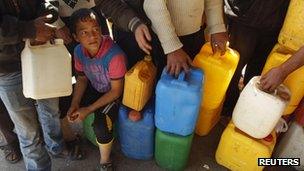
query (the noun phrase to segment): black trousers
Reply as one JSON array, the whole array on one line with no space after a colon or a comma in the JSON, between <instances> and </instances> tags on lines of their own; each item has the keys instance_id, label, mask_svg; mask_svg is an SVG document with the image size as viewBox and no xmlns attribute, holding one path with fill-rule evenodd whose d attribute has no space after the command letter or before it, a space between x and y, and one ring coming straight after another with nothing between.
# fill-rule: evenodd
<instances>
[{"instance_id":1,"label":"black trousers","mask_svg":"<svg viewBox=\"0 0 304 171\"><path fill-rule=\"evenodd\" d=\"M138 61L143 59L145 55L145 54L139 47L136 41L134 34L131 32L126 32L119 29L114 26L113 29L113 35L114 39L117 43L127 55L128 63L128 68L130 68L135 65ZM204 37L203 29L202 29L197 32L189 35L179 37L179 38L183 45L183 50L193 59L197 53L198 53L205 42ZM153 61L157 68L157 80L159 79L163 69L166 65L167 60L167 56L165 55L160 42L156 34L151 30L150 31L152 38L151 44L152 48L152 50L151 55L153 59Z\"/></svg>"},{"instance_id":2,"label":"black trousers","mask_svg":"<svg viewBox=\"0 0 304 171\"><path fill-rule=\"evenodd\" d=\"M1 99L0 101L0 146L4 146L18 141L17 135L13 132L14 126L14 125Z\"/></svg>"},{"instance_id":3,"label":"black trousers","mask_svg":"<svg viewBox=\"0 0 304 171\"><path fill-rule=\"evenodd\" d=\"M114 123L117 119L118 115L119 105L118 101L114 101L94 111L95 117L94 121L92 125L97 139L98 143L102 144L106 144L113 140L113 131ZM87 106L93 103L100 98L103 94L104 93L100 93L93 88L89 82L88 86L81 101L81 106Z\"/></svg>"},{"instance_id":4,"label":"black trousers","mask_svg":"<svg viewBox=\"0 0 304 171\"><path fill-rule=\"evenodd\" d=\"M238 87L238 83L240 78L243 67L247 64L244 80L244 84L247 84L251 78L257 75L260 75L262 71L267 58L272 49L276 43L278 35L280 30L271 31L265 32L265 31L246 26L240 23L232 21L229 28L230 40L230 44L233 49L237 50L240 54L240 59L237 68L229 86L226 95L226 99L224 103L224 109L222 114L227 116L231 116L236 103L239 97L240 91Z\"/></svg>"}]
</instances>

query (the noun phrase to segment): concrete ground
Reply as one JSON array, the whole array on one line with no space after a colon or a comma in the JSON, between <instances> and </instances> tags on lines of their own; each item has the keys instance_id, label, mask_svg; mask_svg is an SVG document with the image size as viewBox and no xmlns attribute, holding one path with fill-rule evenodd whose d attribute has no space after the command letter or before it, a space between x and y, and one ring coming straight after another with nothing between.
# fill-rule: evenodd
<instances>
[{"instance_id":1,"label":"concrete ground","mask_svg":"<svg viewBox=\"0 0 304 171\"><path fill-rule=\"evenodd\" d=\"M193 142L188 164L186 170L193 171L199 171L210 170L223 171L227 169L217 164L214 157L217 146L220 139L221 134L225 127L220 124L218 124L211 132L208 136L203 137L195 136ZM98 165L99 156L99 152L97 148L88 141L83 138L83 150L86 155L86 159L79 161L69 161L62 159L53 159L53 166L52 170L57 171L91 171L96 170L96 166ZM118 171L159 171L163 170L158 166L154 160L149 161L145 161L135 160L127 158L122 154L120 150L119 144L117 141L114 146L112 158ZM21 161L16 164L10 164L5 161L4 157L1 152L0 157L0 171L19 171L24 170L24 163L25 162ZM266 168L265 170L281 171L293 170L290 168L281 168Z\"/></svg>"}]
</instances>

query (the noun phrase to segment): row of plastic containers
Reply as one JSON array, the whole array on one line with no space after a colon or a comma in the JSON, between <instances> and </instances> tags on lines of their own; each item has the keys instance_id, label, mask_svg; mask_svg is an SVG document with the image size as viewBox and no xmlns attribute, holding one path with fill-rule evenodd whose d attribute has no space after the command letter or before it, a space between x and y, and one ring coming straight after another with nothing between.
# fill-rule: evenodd
<instances>
[{"instance_id":1,"label":"row of plastic containers","mask_svg":"<svg viewBox=\"0 0 304 171\"><path fill-rule=\"evenodd\" d=\"M119 138L123 154L129 158L145 160L152 159L155 153L155 160L160 167L171 170L183 170L186 166L192 142L194 128L198 114L200 101L201 101L203 73L198 69L192 69L189 74L181 73L178 78L173 77L164 69L161 78L158 82L156 90L156 99L154 107L154 102L150 102L145 108L143 108L154 91L154 81L156 73L156 69L152 63L151 58L147 57L144 60L140 61L132 68L128 72L125 77L125 85L123 99L124 106L120 108L118 124L119 129ZM138 110L142 119L132 119L132 113L136 113Z\"/></svg>"},{"instance_id":2,"label":"row of plastic containers","mask_svg":"<svg viewBox=\"0 0 304 171\"><path fill-rule=\"evenodd\" d=\"M194 131L196 124L199 135L206 135L217 122L219 118L221 110L221 106L224 99L225 93L236 68L239 57L238 53L229 48L224 56L217 54L212 54L211 45L208 43L203 46L201 51L196 57L194 61L198 68L192 68L188 74L183 72L176 78L167 73L165 68L162 74L161 78L158 82L156 89L155 125L157 127L155 139L155 158L158 165L165 169L174 170L181 170L185 168L189 154ZM147 91L152 92L153 88L154 69L153 64L147 64L152 61L146 59L139 62L126 74L124 95L123 100L123 104L137 111L142 109L146 102L151 96ZM205 70L205 77L201 70ZM206 100L202 102L202 95ZM199 121L197 121L198 115L200 115ZM128 135L125 131L124 135ZM206 82L204 79L206 76ZM205 95L202 90L206 93Z\"/></svg>"},{"instance_id":3,"label":"row of plastic containers","mask_svg":"<svg viewBox=\"0 0 304 171\"><path fill-rule=\"evenodd\" d=\"M196 125L196 133L202 136L207 135L214 126L219 120L220 114L226 91L239 61L239 54L235 51L229 48L228 47L226 52L222 57L219 53L213 54L210 43L206 43L202 48L199 54L195 57L194 62L195 67L199 68L204 71L204 74L199 74L198 70L193 68L190 74L181 73L178 78L171 76L164 71L158 83L158 89L166 89L167 85L169 91L166 90L156 96L156 101L162 101L156 104L156 118L158 118L158 109L164 113L163 116L167 116L156 121L156 126L164 131L181 135L191 135L194 126ZM153 93L156 71L156 69L152 62L150 57L146 57L145 59L139 62L133 67L128 72L125 76L125 85L123 99L123 103L124 105L137 111L141 110ZM178 128L184 130L172 131L176 128L169 128L171 122L181 122L181 121L188 124L182 128ZM204 78L203 91L198 90L202 87L193 86L198 79L194 77L200 77ZM204 100L200 101L201 97L195 94L199 92ZM177 98L179 94L183 98ZM181 119L173 121L172 120L177 118ZM199 116L197 121L198 110L199 112ZM174 114L178 111L179 115ZM164 123L168 121L168 125ZM175 111L168 111L170 110L177 110ZM190 111L194 109L196 111Z\"/></svg>"}]
</instances>

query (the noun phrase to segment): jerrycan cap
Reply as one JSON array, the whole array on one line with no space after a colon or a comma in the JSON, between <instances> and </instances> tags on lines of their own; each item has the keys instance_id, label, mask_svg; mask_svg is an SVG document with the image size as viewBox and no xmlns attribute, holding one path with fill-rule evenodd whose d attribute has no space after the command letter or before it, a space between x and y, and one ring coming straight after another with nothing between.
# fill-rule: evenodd
<instances>
[{"instance_id":1,"label":"jerrycan cap","mask_svg":"<svg viewBox=\"0 0 304 171\"><path fill-rule=\"evenodd\" d=\"M128 117L131 121L136 122L140 120L141 120L142 116L142 115L139 111L133 110L131 110L128 115Z\"/></svg>"},{"instance_id":2,"label":"jerrycan cap","mask_svg":"<svg viewBox=\"0 0 304 171\"><path fill-rule=\"evenodd\" d=\"M301 125L302 126L304 126L304 111L302 110L301 112L297 112L296 115L296 119L297 123Z\"/></svg>"},{"instance_id":3,"label":"jerrycan cap","mask_svg":"<svg viewBox=\"0 0 304 171\"><path fill-rule=\"evenodd\" d=\"M270 134L266 137L262 139L267 142L272 142L273 141L273 137L272 134Z\"/></svg>"}]
</instances>

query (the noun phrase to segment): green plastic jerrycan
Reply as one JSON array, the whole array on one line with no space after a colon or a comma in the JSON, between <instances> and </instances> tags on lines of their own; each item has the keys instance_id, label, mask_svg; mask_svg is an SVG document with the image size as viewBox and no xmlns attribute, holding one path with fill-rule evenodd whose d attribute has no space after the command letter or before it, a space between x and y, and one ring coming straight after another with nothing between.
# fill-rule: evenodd
<instances>
[{"instance_id":1,"label":"green plastic jerrycan","mask_svg":"<svg viewBox=\"0 0 304 171\"><path fill-rule=\"evenodd\" d=\"M184 170L187 164L190 151L192 143L193 136L193 132L191 135L187 136L182 136L174 134L168 133L163 132L158 129L156 130L155 145L155 159L157 164L162 168L175 171Z\"/></svg>"}]
</instances>

